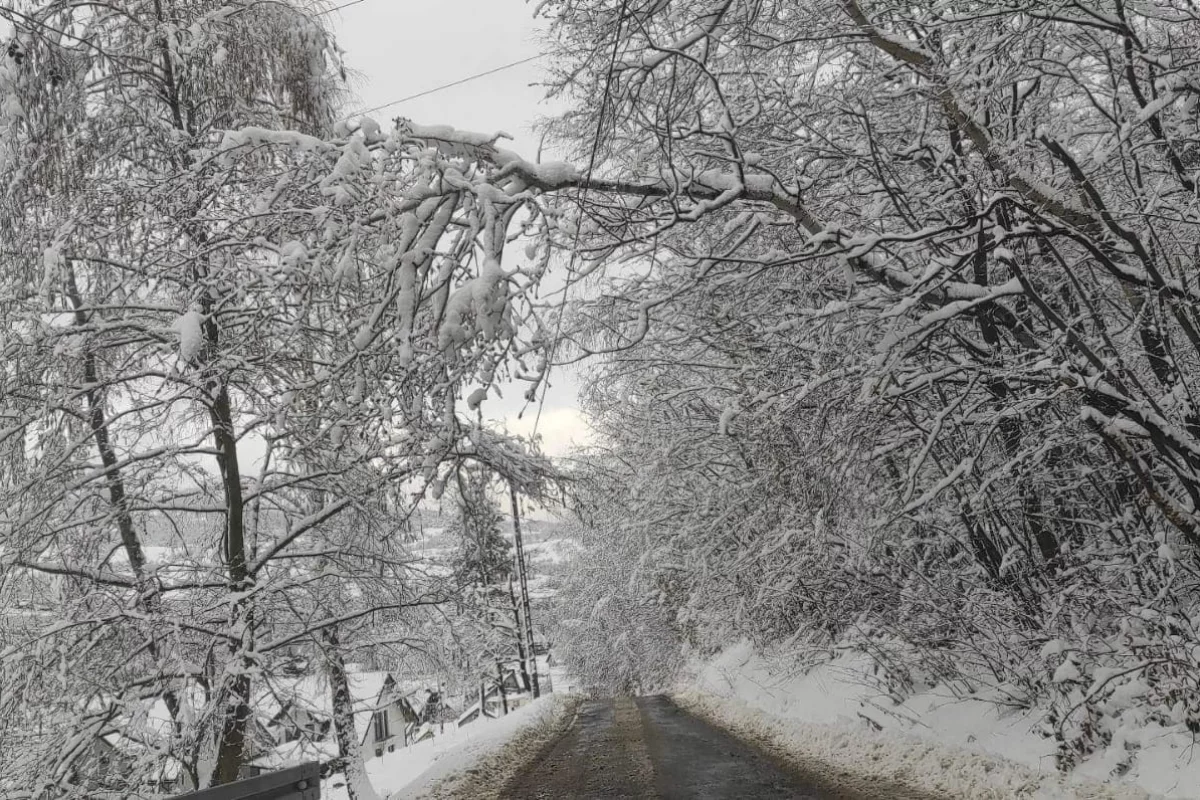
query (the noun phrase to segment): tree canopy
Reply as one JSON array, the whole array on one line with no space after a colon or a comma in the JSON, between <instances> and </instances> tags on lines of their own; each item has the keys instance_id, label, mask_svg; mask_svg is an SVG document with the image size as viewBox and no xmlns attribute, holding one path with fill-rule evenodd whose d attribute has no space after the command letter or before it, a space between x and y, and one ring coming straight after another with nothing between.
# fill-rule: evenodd
<instances>
[{"instance_id":1,"label":"tree canopy","mask_svg":"<svg viewBox=\"0 0 1200 800\"><path fill-rule=\"evenodd\" d=\"M1128 720L1200 728L1200 443L1197 257L1200 252L1200 13L1183 0L916 4L879 0L551 0L537 6L551 30L550 90L570 106L546 131L565 162L531 161L500 147L500 137L399 120L341 119L342 63L320 10L300 3L140 0L122 5L25 0L0 13L14 26L0 62L0 258L0 599L8 604L0 662L0 715L46 721L38 733L0 739L11 782L45 796L84 797L113 781L88 762L95 740L142 725L146 704L163 703L167 718L122 786L142 785L170 758L199 786L233 780L249 758L254 696L306 648L323 654L334 677L358 646L411 645L463 591L411 545L407 521L419 502L466 476L458 496L481 498L484 469L532 495L556 472L531 448L479 423L478 409L505 383L521 383L535 400L555 365L578 360L590 371L583 398L600 443L577 458L570 491L587 550L560 603L575 669L624 690L668 683L686 655L739 638L809 653L853 646L871 654L894 693L927 681L1004 686L1018 704L1050 703L1048 727L1066 767ZM501 552L488 514L461 526L478 548L462 569L489 584ZM574 291L540 299L554 269ZM1140 694L1136 708L1108 702L1121 685Z\"/></svg>"}]
</instances>

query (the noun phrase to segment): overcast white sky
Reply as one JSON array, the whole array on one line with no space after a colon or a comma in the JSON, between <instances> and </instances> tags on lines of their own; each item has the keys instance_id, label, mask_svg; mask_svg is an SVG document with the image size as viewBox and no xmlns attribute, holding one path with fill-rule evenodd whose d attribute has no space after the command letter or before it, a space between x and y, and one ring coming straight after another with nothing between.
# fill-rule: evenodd
<instances>
[{"instance_id":1,"label":"overcast white sky","mask_svg":"<svg viewBox=\"0 0 1200 800\"><path fill-rule=\"evenodd\" d=\"M349 69L359 74L354 86L360 102L354 108L372 108L540 53L538 23L533 17L533 5L525 0L366 0L333 13L332 18ZM541 59L372 113L381 122L401 115L423 124L448 124L460 128L488 133L502 130L514 137L508 147L532 158L540 145L531 128L533 121L554 111L541 103L545 91L536 85L541 79ZM538 428L547 454L562 455L576 442L582 443L587 433L577 408L574 379L562 370L554 370ZM511 432L530 434L537 409L531 406L519 420L524 386L513 386L504 399L489 399L483 406L485 418L502 419Z\"/></svg>"},{"instance_id":2,"label":"overcast white sky","mask_svg":"<svg viewBox=\"0 0 1200 800\"><path fill-rule=\"evenodd\" d=\"M365 109L376 106L540 53L537 26L531 5L523 0L365 0L331 15L349 67L361 75L355 87ZM550 109L538 108L544 90L532 85L540 80L540 59L377 112L380 119L404 116L424 124L444 124L484 132L503 130L515 136L514 149L534 154L537 144L530 132L530 122Z\"/></svg>"}]
</instances>

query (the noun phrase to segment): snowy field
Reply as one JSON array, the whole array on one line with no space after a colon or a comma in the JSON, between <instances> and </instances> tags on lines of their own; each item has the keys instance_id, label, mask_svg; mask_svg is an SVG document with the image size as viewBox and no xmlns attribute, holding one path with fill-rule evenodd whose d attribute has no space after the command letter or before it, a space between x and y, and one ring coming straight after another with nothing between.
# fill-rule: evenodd
<instances>
[{"instance_id":1,"label":"snowy field","mask_svg":"<svg viewBox=\"0 0 1200 800\"><path fill-rule=\"evenodd\" d=\"M986 696L957 697L943 686L918 693L898 705L870 684L868 658L850 654L803 674L789 675L742 643L704 663L693 665L693 673L677 697L685 706L768 746L868 778L890 779L924 790L964 798L1036 797L1041 798L1200 798L1200 754L1189 732L1154 728L1122 732L1108 748L1091 756L1068 778L1054 769L1054 740L1037 734L1043 719L1039 712L1006 707ZM1134 747L1137 753L1128 771L1119 778L1107 778Z\"/></svg>"}]
</instances>

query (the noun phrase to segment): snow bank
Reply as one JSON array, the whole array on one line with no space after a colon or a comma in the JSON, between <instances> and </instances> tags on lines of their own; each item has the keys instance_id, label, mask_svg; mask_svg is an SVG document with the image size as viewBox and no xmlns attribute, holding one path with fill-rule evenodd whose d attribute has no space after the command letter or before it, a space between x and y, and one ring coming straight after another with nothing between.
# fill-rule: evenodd
<instances>
[{"instance_id":1,"label":"snow bank","mask_svg":"<svg viewBox=\"0 0 1200 800\"><path fill-rule=\"evenodd\" d=\"M367 761L366 769L369 780L379 796L398 800L419 797L445 778L468 769L476 762L498 749L524 728L544 720L554 713L555 695L549 695L496 719L482 719L458 729L449 724L442 735ZM322 782L322 797L331 800L347 800L343 776L338 775Z\"/></svg>"},{"instance_id":2,"label":"snow bank","mask_svg":"<svg viewBox=\"0 0 1200 800\"><path fill-rule=\"evenodd\" d=\"M681 703L741 733L766 742L803 761L810 760L869 779L887 780L927 792L965 798L1028 797L1147 798L1155 795L1177 798L1200 796L1200 753L1194 753L1190 737L1158 729L1127 737L1089 758L1069 777L1055 771L1055 740L1039 735L1042 713L1004 704L1000 694L959 697L942 686L919 692L899 704L872 684L870 659L860 654L846 655L802 673L785 671L741 643L694 667L694 675L678 696ZM1116 764L1128 757L1125 741L1141 744L1129 772L1119 778L1108 778Z\"/></svg>"},{"instance_id":3,"label":"snow bank","mask_svg":"<svg viewBox=\"0 0 1200 800\"><path fill-rule=\"evenodd\" d=\"M510 781L540 755L545 748L573 724L579 703L577 697L555 693L538 720L525 724L501 746L494 747L448 774L446 778L419 786L414 796L429 800L505 800L504 789Z\"/></svg>"}]
</instances>

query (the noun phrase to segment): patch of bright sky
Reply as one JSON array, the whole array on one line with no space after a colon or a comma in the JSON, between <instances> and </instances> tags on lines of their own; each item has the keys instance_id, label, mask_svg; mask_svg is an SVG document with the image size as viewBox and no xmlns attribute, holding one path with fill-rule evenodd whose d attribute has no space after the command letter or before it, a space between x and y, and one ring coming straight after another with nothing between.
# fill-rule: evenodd
<instances>
[{"instance_id":1,"label":"patch of bright sky","mask_svg":"<svg viewBox=\"0 0 1200 800\"><path fill-rule=\"evenodd\" d=\"M372 108L541 53L540 21L533 18L533 4L522 0L366 0L333 13L332 18L349 69L357 75L353 86L358 100L348 110ZM533 159L541 146L533 130L534 121L555 111L543 102L541 58L524 64L371 113L382 124L400 115L422 124L446 124L462 129L488 133L504 130L513 140L503 146ZM552 373L537 428L547 454L562 455L573 446L589 441L589 431L577 407L577 385L572 373L556 367ZM482 406L484 416L505 426L510 432L530 435L539 409L523 400L526 384L501 387L504 397L489 397Z\"/></svg>"}]
</instances>

